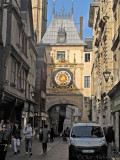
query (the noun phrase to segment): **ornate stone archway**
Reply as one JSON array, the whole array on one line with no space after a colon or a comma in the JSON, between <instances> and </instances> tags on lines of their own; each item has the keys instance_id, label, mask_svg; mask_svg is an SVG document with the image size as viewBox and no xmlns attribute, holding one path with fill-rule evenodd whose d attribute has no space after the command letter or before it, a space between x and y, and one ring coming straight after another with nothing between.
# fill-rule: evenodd
<instances>
[{"instance_id":1,"label":"ornate stone archway","mask_svg":"<svg viewBox=\"0 0 120 160\"><path fill-rule=\"evenodd\" d=\"M55 95L47 95L46 102L46 111L47 111L53 106L59 104L70 104L75 106L80 109L80 110L82 114L83 108L83 96L81 95L76 95L78 96L74 95L59 95L61 96Z\"/></svg>"}]
</instances>

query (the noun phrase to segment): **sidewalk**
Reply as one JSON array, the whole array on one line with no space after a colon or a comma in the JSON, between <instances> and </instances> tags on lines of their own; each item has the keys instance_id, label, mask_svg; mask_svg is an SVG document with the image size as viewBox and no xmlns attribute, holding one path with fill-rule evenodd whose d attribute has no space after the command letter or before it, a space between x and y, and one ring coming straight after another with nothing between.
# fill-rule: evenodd
<instances>
[{"instance_id":1,"label":"sidewalk","mask_svg":"<svg viewBox=\"0 0 120 160\"><path fill-rule=\"evenodd\" d=\"M13 146L12 144L12 148L9 148L7 153L6 160L20 160L26 158L25 155L25 141L22 141L21 144L20 150L20 154L14 155L14 151ZM37 140L33 140L32 149L33 156L32 154L31 158L32 156L34 160L34 157L36 157L36 159L40 157L40 155L44 154L43 153L42 148L42 143ZM48 143L47 152L51 151L60 141L60 140L61 139L57 138L53 141L55 142L50 142Z\"/></svg>"}]
</instances>

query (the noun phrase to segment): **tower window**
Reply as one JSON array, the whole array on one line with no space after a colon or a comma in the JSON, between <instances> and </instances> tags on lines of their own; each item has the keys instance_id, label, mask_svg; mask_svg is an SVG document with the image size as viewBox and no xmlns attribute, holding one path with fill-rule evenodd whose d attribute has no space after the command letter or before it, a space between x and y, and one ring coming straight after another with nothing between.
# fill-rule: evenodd
<instances>
[{"instance_id":1,"label":"tower window","mask_svg":"<svg viewBox=\"0 0 120 160\"><path fill-rule=\"evenodd\" d=\"M84 87L86 88L90 88L90 76L85 76L84 83Z\"/></svg>"},{"instance_id":2,"label":"tower window","mask_svg":"<svg viewBox=\"0 0 120 160\"><path fill-rule=\"evenodd\" d=\"M65 51L57 51L57 60L64 60L65 58Z\"/></svg>"},{"instance_id":3,"label":"tower window","mask_svg":"<svg viewBox=\"0 0 120 160\"><path fill-rule=\"evenodd\" d=\"M90 62L90 53L86 53L85 56L85 62Z\"/></svg>"}]
</instances>

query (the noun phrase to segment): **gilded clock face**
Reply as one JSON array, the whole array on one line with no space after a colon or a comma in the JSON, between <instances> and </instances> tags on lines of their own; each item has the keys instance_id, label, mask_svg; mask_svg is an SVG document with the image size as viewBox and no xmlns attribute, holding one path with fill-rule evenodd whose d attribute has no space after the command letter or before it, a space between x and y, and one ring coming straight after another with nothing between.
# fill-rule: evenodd
<instances>
[{"instance_id":1,"label":"gilded clock face","mask_svg":"<svg viewBox=\"0 0 120 160\"><path fill-rule=\"evenodd\" d=\"M56 87L64 87L65 86L70 87L72 85L73 81L73 76L72 72L68 69L62 69L64 68L60 69L59 69L54 72L53 78L53 82Z\"/></svg>"}]
</instances>

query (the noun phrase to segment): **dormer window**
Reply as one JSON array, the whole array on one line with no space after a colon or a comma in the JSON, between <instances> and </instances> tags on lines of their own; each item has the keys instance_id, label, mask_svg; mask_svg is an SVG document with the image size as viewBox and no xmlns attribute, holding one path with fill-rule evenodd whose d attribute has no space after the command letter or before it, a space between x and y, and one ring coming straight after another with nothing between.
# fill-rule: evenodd
<instances>
[{"instance_id":1,"label":"dormer window","mask_svg":"<svg viewBox=\"0 0 120 160\"><path fill-rule=\"evenodd\" d=\"M60 43L65 43L66 41L66 33L64 28L59 28L58 33L57 42Z\"/></svg>"}]
</instances>

